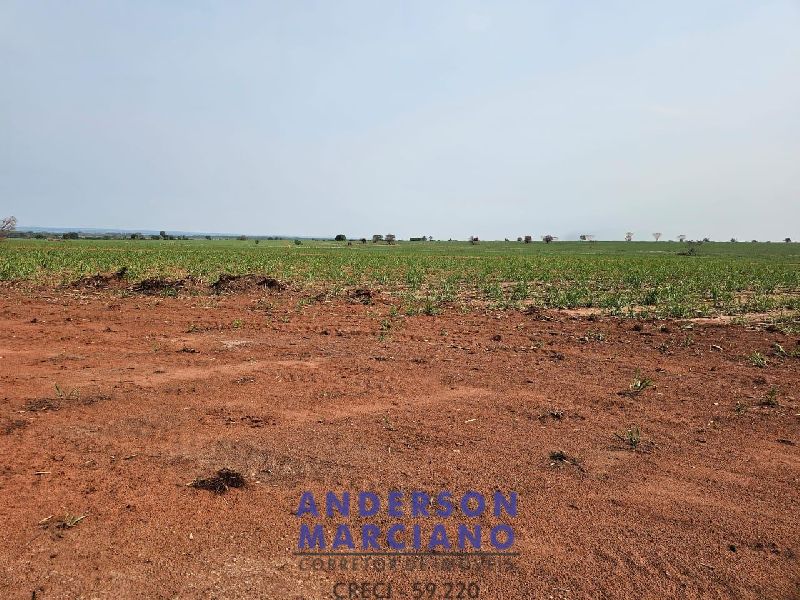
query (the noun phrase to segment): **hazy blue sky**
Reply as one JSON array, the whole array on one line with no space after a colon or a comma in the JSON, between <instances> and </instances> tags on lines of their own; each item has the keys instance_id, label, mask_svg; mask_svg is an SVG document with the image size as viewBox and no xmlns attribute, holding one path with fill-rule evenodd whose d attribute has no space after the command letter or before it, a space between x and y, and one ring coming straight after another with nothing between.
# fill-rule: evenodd
<instances>
[{"instance_id":1,"label":"hazy blue sky","mask_svg":"<svg viewBox=\"0 0 800 600\"><path fill-rule=\"evenodd\" d=\"M406 1L246 2L158 1L0 1L0 215L15 214L22 225L216 231L359 236L375 233L494 238L551 233L565 237L591 232L603 238L621 238L628 229L644 239L657 230L670 237L800 238L800 4L796 1L726 0L494 2Z\"/></svg>"}]
</instances>

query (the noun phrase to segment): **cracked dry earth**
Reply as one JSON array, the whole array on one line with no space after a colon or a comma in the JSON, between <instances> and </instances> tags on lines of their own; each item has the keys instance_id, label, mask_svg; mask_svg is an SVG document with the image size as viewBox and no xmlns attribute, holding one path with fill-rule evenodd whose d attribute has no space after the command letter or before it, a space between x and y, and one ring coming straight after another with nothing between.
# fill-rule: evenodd
<instances>
[{"instance_id":1,"label":"cracked dry earth","mask_svg":"<svg viewBox=\"0 0 800 600\"><path fill-rule=\"evenodd\" d=\"M464 312L452 307L437 316L399 316L386 296L366 305L344 299L306 304L290 292L167 297L7 287L0 291L0 598L331 598L337 581L394 583L394 597L407 597L413 581L476 582L482 598L800 598L800 359L791 356L799 337L730 324L632 321L549 312ZM514 560L465 571L440 569L347 572L302 568L297 555L297 503L302 491L469 491L517 490L519 497ZM186 485L225 467L243 474L247 485L219 494ZM636 371L653 382L638 394L628 393ZM766 367L755 367L747 357L756 350L767 358ZM641 433L635 450L625 432L635 425Z\"/></svg>"}]
</instances>

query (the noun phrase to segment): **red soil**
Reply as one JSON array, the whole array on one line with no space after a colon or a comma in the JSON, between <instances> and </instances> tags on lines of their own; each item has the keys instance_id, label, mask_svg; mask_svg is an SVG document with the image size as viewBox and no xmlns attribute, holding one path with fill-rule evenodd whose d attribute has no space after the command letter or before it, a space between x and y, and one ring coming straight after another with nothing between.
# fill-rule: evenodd
<instances>
[{"instance_id":1,"label":"red soil","mask_svg":"<svg viewBox=\"0 0 800 600\"><path fill-rule=\"evenodd\" d=\"M0 291L0 540L0 598L331 598L334 582L392 581L395 598L410 597L412 582L477 582L481 598L800 598L800 359L773 355L775 342L788 351L797 347L798 337L724 324L645 322L637 332L632 321L548 313L536 316L516 312L465 314L453 309L438 316L392 317L386 299L301 303L289 291L169 298L74 290L26 292L8 287ZM512 572L498 566L465 572L365 570L353 573L302 570L296 556L298 521L294 514L302 490L426 491L515 490L521 495ZM185 484L226 467L244 474L247 486L218 494ZM634 423L641 428L641 443L635 452L614 435ZM637 369L654 383L638 395L623 395ZM746 360L756 350L767 356L768 366L758 369ZM760 405L775 385L778 406ZM550 459L561 449L571 460Z\"/></svg>"}]
</instances>

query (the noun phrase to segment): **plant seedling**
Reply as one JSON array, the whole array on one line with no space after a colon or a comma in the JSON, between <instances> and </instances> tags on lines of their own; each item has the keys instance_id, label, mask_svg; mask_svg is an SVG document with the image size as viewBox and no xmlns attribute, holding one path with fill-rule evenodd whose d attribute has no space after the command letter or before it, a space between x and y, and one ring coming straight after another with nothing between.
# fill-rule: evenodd
<instances>
[{"instance_id":1,"label":"plant seedling","mask_svg":"<svg viewBox=\"0 0 800 600\"><path fill-rule=\"evenodd\" d=\"M767 407L777 407L779 404L777 397L778 393L777 387L773 385L768 391L762 400L760 405Z\"/></svg>"},{"instance_id":2,"label":"plant seedling","mask_svg":"<svg viewBox=\"0 0 800 600\"><path fill-rule=\"evenodd\" d=\"M626 430L621 433L619 432L615 433L615 437L617 438L627 445L631 450L636 451L641 442L641 433L639 427L636 425L631 425Z\"/></svg>"},{"instance_id":3,"label":"plant seedling","mask_svg":"<svg viewBox=\"0 0 800 600\"><path fill-rule=\"evenodd\" d=\"M767 366L767 359L761 352L755 351L748 356L748 360L750 363L752 365L759 368L763 368Z\"/></svg>"},{"instance_id":4,"label":"plant seedling","mask_svg":"<svg viewBox=\"0 0 800 600\"><path fill-rule=\"evenodd\" d=\"M653 381L646 377L642 377L640 371L637 369L634 376L629 385L629 394L633 395L637 395L653 385Z\"/></svg>"}]
</instances>

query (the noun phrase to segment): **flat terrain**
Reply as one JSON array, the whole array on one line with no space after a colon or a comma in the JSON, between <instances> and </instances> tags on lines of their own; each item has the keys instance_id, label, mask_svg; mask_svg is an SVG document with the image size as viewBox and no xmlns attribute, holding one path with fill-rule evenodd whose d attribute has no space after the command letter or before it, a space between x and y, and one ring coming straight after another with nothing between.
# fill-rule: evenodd
<instances>
[{"instance_id":1,"label":"flat terrain","mask_svg":"<svg viewBox=\"0 0 800 600\"><path fill-rule=\"evenodd\" d=\"M330 598L336 581L394 581L401 599L414 581L477 582L481 598L800 598L800 365L797 329L758 326L759 317L735 325L717 320L629 320L577 311L436 305L432 311L406 311L404 297L388 292L312 296L298 289L165 295L14 284L0 288L0 590L1 598ZM366 570L353 574L303 570L296 555L298 524L294 514L302 490L338 490L518 490L520 498L514 571L491 565L465 572ZM219 494L185 485L225 467L244 474L247 486ZM786 273L792 257L766 263L773 272ZM88 273L125 266L113 260L104 268L84 267Z\"/></svg>"}]
</instances>

